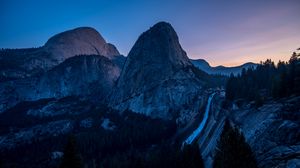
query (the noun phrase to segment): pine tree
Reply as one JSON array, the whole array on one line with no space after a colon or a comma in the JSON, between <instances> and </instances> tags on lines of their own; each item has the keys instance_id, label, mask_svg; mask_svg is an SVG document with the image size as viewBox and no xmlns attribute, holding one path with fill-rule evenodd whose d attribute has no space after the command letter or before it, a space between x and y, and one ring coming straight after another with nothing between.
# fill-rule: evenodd
<instances>
[{"instance_id":1,"label":"pine tree","mask_svg":"<svg viewBox=\"0 0 300 168\"><path fill-rule=\"evenodd\" d=\"M300 95L300 53L298 53L297 57L296 55L295 66L295 70L294 85L294 90L293 90L296 95ZM300 49L299 47L298 51Z\"/></svg>"},{"instance_id":2,"label":"pine tree","mask_svg":"<svg viewBox=\"0 0 300 168\"><path fill-rule=\"evenodd\" d=\"M226 99L229 100L233 100L235 97L234 92L235 94L235 92L234 88L235 90L234 84L236 84L235 82L235 78L233 74L231 74L230 77L227 82L226 89Z\"/></svg>"},{"instance_id":3,"label":"pine tree","mask_svg":"<svg viewBox=\"0 0 300 168\"><path fill-rule=\"evenodd\" d=\"M250 147L246 142L244 137L237 128L233 128L230 124L228 120L226 120L224 126L223 131L217 145L216 153L214 158L213 167L216 168L256 168L257 166L256 162Z\"/></svg>"},{"instance_id":4,"label":"pine tree","mask_svg":"<svg viewBox=\"0 0 300 168\"><path fill-rule=\"evenodd\" d=\"M263 99L259 93L256 93L255 96L255 107L257 108L262 106L263 104Z\"/></svg>"},{"instance_id":5,"label":"pine tree","mask_svg":"<svg viewBox=\"0 0 300 168\"><path fill-rule=\"evenodd\" d=\"M60 167L61 168L81 168L82 166L81 160L79 155L76 150L76 141L75 137L71 135L69 138L64 150L64 153Z\"/></svg>"}]
</instances>

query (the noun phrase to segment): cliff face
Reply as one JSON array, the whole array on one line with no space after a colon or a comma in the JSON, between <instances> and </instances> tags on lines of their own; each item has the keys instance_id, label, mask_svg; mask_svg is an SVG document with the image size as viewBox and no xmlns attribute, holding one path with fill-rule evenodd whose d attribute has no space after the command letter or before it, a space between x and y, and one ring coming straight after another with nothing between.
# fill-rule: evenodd
<instances>
[{"instance_id":1,"label":"cliff face","mask_svg":"<svg viewBox=\"0 0 300 168\"><path fill-rule=\"evenodd\" d=\"M300 135L300 125L299 121L300 115L300 104L299 106L300 97L291 97L278 100L267 101L263 106L258 108L252 107L251 103L246 103L240 107L233 104L233 106L225 109L221 107L225 97L216 96L212 104L211 115L202 135L199 138L199 146L204 160L207 167L211 167L216 149L216 146L222 132L225 118L229 119L233 125L237 126L243 134L247 142L251 147L252 151L253 151L259 167L263 168L276 167L299 167Z\"/></svg>"},{"instance_id":2,"label":"cliff face","mask_svg":"<svg viewBox=\"0 0 300 168\"><path fill-rule=\"evenodd\" d=\"M1 92L0 102L2 111L22 101L31 101L46 98L58 98L75 95L76 96L93 96L99 100L104 100L111 90L120 73L120 68L105 57L96 55L91 55L89 56L78 56L70 58L39 77L33 77L0 83L0 94Z\"/></svg>"},{"instance_id":3,"label":"cliff face","mask_svg":"<svg viewBox=\"0 0 300 168\"><path fill-rule=\"evenodd\" d=\"M240 128L255 154L259 167L299 167L300 145L300 125L299 121L300 115L300 104L299 106L300 97L292 97L290 98L285 98L278 101L274 101L268 102L258 109L249 107L237 109L232 111L231 114L232 119Z\"/></svg>"},{"instance_id":4,"label":"cliff face","mask_svg":"<svg viewBox=\"0 0 300 168\"><path fill-rule=\"evenodd\" d=\"M117 85L112 94L110 105L122 111L129 109L135 112L141 113L155 117L172 118L172 109L181 109L184 104L189 104L192 99L196 97L201 90L202 86L201 81L194 77L195 75L190 68L192 65L183 49L181 47L176 33L169 23L162 22L155 25L140 36L131 50L127 58L122 72L118 81Z\"/></svg>"},{"instance_id":5,"label":"cliff face","mask_svg":"<svg viewBox=\"0 0 300 168\"><path fill-rule=\"evenodd\" d=\"M47 73L43 77L39 79L38 83L38 89L37 93L38 97L62 97L72 95L79 95L83 96L88 95L97 95L98 98L105 98L110 91L118 77L120 73L120 69L113 63L105 57L96 55L90 55L88 56L76 56L68 59L58 66L54 68Z\"/></svg>"}]
</instances>

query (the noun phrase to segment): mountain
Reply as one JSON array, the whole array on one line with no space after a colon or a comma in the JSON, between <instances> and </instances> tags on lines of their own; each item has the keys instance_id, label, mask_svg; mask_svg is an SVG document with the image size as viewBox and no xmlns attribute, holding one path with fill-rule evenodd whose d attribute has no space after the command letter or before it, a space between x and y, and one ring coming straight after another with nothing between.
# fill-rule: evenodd
<instances>
[{"instance_id":1,"label":"mountain","mask_svg":"<svg viewBox=\"0 0 300 168\"><path fill-rule=\"evenodd\" d=\"M94 28L86 27L82 27L63 32L56 35L50 38L46 43L43 48L50 53L53 58L61 62L73 56L78 55L100 55L105 56L109 58L120 54L114 45L107 43L101 35Z\"/></svg>"},{"instance_id":2,"label":"mountain","mask_svg":"<svg viewBox=\"0 0 300 168\"><path fill-rule=\"evenodd\" d=\"M64 149L68 135L73 134L77 142L76 148L85 167L185 167L186 163L201 162L202 155L206 167L211 167L218 146L225 119L241 131L252 150L259 167L299 167L299 153L300 149L299 138L300 98L297 87L298 79L297 73L299 59L293 58L288 65L282 65L281 69L283 73L273 66L264 65L274 69L259 68L258 76L254 82L266 84L263 79L273 81L269 86L258 89L257 85L251 85L258 94L253 102L246 98L226 99L228 92L221 89L227 80L227 76L209 75L214 74L239 74L242 68L256 67L256 64L250 63L237 67L212 67L204 60L190 60L180 44L179 39L171 24L164 22L159 22L140 35L127 57L120 55L116 47L108 43L104 39L95 29L86 27L70 30L54 36L42 47L26 49L4 49L0 51L0 167L58 167L67 154ZM286 88L280 91L290 92L288 96L280 98L267 96L268 89L276 92L277 88ZM195 146L190 149L183 145L194 142ZM234 87L235 94L241 90ZM286 74L289 78L282 78L282 74ZM239 80L233 80L239 84L233 86L240 86ZM234 148L226 153L236 152ZM271 65L275 65L271 61L265 61ZM249 83L252 79L242 81ZM288 89L292 83L293 89ZM260 102L262 106L256 106ZM202 167L199 165L190 167Z\"/></svg>"},{"instance_id":3,"label":"mountain","mask_svg":"<svg viewBox=\"0 0 300 168\"><path fill-rule=\"evenodd\" d=\"M94 28L82 27L60 33L50 38L44 46L39 48L23 49L4 49L0 51L0 85L0 112L1 112L23 101L33 101L46 98L61 98L67 96L80 96L84 97L93 95L93 99L104 101L110 92L120 73L125 57L121 56L115 46L106 42L100 34Z\"/></svg>"},{"instance_id":4,"label":"mountain","mask_svg":"<svg viewBox=\"0 0 300 168\"><path fill-rule=\"evenodd\" d=\"M119 67L106 57L98 55L83 55L69 58L62 63L38 77L32 77L10 81L0 83L0 91L1 95L0 100L0 112L5 110L23 101L33 101L46 98L60 98L68 96L79 96L83 97L92 95L93 99L103 101L110 92L120 73Z\"/></svg>"},{"instance_id":5,"label":"mountain","mask_svg":"<svg viewBox=\"0 0 300 168\"><path fill-rule=\"evenodd\" d=\"M101 55L111 59L120 54L115 46L109 43L107 43L101 35L95 29L87 27L81 27L75 29L66 31L58 34L52 37L48 40L44 46L38 48L18 49L4 49L0 50L0 82L33 76L37 76L44 72L49 70L60 63L69 58L78 55Z\"/></svg>"},{"instance_id":6,"label":"mountain","mask_svg":"<svg viewBox=\"0 0 300 168\"><path fill-rule=\"evenodd\" d=\"M195 60L191 60L191 61L193 64L195 66L201 70L202 70L209 74L218 74L223 75L230 76L231 73L235 75L237 75L241 73L243 68L247 69L252 68L256 68L257 64L249 62L239 66L231 67L219 66L215 67L211 67L208 62L203 59L199 59Z\"/></svg>"},{"instance_id":7,"label":"mountain","mask_svg":"<svg viewBox=\"0 0 300 168\"><path fill-rule=\"evenodd\" d=\"M110 106L122 111L127 110L131 110L138 113L142 113L153 117L170 118L177 114L171 110L181 110L184 104L186 105L190 103L192 99L196 100L193 104L197 104L199 92L201 92L204 82L197 78L195 73L193 71L193 66L187 56L185 51L181 47L176 33L170 24L165 22L160 22L155 25L145 32L141 34L129 53L117 84L112 94L110 102ZM191 110L192 111L197 109L198 107Z\"/></svg>"}]
</instances>

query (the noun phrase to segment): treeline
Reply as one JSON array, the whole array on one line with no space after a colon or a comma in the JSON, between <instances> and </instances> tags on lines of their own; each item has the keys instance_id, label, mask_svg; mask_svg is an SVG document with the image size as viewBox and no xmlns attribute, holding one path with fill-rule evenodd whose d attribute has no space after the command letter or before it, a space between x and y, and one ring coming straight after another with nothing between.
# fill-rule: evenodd
<instances>
[{"instance_id":1,"label":"treeline","mask_svg":"<svg viewBox=\"0 0 300 168\"><path fill-rule=\"evenodd\" d=\"M198 146L195 144L191 146L186 146L182 151L179 145L171 143L170 139L176 131L176 126L175 122L158 119L153 119L143 115L127 111L120 115L117 113L109 113L107 117L115 124L116 128L111 131L93 131L89 130L85 132L81 132L71 136L65 146L64 152L66 154L59 163L61 168L76 167L102 167L125 168L150 168L154 167L159 168L171 167L178 168L184 168L187 166L190 168L199 168L204 167L202 158Z\"/></svg>"},{"instance_id":2,"label":"treeline","mask_svg":"<svg viewBox=\"0 0 300 168\"><path fill-rule=\"evenodd\" d=\"M272 60L268 59L264 62L261 62L256 69L243 69L241 75L234 77L236 76L231 75L227 82L226 89L226 100L232 100L242 98L251 101L256 100L257 105L261 105L262 101L267 97L280 98L292 95L300 95L300 54L294 52L288 62L279 61L276 66Z\"/></svg>"},{"instance_id":3,"label":"treeline","mask_svg":"<svg viewBox=\"0 0 300 168\"><path fill-rule=\"evenodd\" d=\"M182 150L175 145L163 144L159 145L143 151L132 148L124 153L117 153L108 157L100 159L102 163L98 163L91 158L88 159L93 160L92 164L88 165L88 167L96 167L119 168L164 168L168 167L177 168L204 168L203 160L202 160L199 148L197 144L189 145L185 146ZM87 162L83 160L80 156L81 156L80 150L78 150L78 146L76 143L76 138L73 136L71 136L68 141L65 147L64 151L64 155L62 159L59 168L79 168L87 166Z\"/></svg>"},{"instance_id":4,"label":"treeline","mask_svg":"<svg viewBox=\"0 0 300 168\"><path fill-rule=\"evenodd\" d=\"M23 52L27 51L31 51L42 48L42 46L38 47L34 47L26 48L0 48L0 52L9 52L18 50L21 51L25 51Z\"/></svg>"},{"instance_id":5,"label":"treeline","mask_svg":"<svg viewBox=\"0 0 300 168\"><path fill-rule=\"evenodd\" d=\"M131 163L145 163L156 162L155 159L149 159L151 154L161 150L161 144L170 144L169 139L173 136L176 131L176 125L175 121L171 121L159 119L155 119L139 114L128 111L124 112L121 115L119 112L106 107L98 107L89 112L85 112L84 114L60 116L63 120L65 116L73 120L75 124L72 133L76 140L76 149L77 147L79 157L83 166L94 167L117 167L130 167ZM2 160L3 167L57 167L61 162L60 158L52 159L52 152L57 151L62 153L64 148L70 148L70 146L64 147L67 141L68 137L67 135L59 135L57 136L49 135L46 140L38 137L28 143L19 146L14 149L0 151L0 161ZM94 119L92 126L88 128L84 128L77 126L81 120L89 117ZM110 119L112 130L102 128L101 123L102 119Z\"/></svg>"}]
</instances>

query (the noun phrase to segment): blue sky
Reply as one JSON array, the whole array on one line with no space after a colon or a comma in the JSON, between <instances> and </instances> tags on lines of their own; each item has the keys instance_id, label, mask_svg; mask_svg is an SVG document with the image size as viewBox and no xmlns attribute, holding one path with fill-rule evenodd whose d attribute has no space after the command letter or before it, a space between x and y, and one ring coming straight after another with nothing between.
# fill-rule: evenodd
<instances>
[{"instance_id":1,"label":"blue sky","mask_svg":"<svg viewBox=\"0 0 300 168\"><path fill-rule=\"evenodd\" d=\"M227 66L236 65L249 61L256 62L270 58L276 61L288 59L292 51L300 47L300 0L251 0L247 1L235 0L212 0L208 1L194 0L151 0L147 1L137 0L93 0L75 1L41 0L37 1L31 0L0 0L0 48L21 48L42 46L46 42L48 38L57 33L70 29L83 26L88 26L93 27L98 30L107 41L116 45L120 52L125 55L128 53L140 34L159 21L166 21L172 24L180 39L180 42L190 57L195 59L200 58L206 59L211 65L218 65L222 64Z\"/></svg>"}]
</instances>

